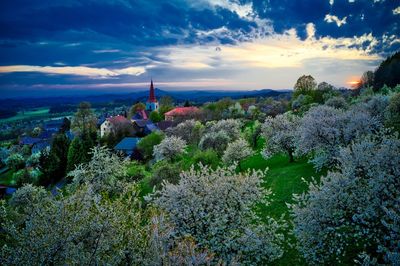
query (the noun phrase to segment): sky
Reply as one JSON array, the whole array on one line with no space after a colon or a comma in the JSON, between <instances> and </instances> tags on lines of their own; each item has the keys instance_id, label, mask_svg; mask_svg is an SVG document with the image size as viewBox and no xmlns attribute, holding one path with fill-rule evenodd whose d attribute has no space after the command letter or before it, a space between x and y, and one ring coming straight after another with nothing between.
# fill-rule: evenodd
<instances>
[{"instance_id":1,"label":"sky","mask_svg":"<svg viewBox=\"0 0 400 266\"><path fill-rule=\"evenodd\" d=\"M319 82L325 81L339 87L347 87L365 71L374 70L382 59L400 49L400 0L394 0L115 0L111 1L99 0L0 0L0 98L30 96L73 95L79 93L96 94L104 92L120 93L146 89L152 77L157 88L167 90L226 90L291 89L300 75L310 74Z\"/></svg>"}]
</instances>

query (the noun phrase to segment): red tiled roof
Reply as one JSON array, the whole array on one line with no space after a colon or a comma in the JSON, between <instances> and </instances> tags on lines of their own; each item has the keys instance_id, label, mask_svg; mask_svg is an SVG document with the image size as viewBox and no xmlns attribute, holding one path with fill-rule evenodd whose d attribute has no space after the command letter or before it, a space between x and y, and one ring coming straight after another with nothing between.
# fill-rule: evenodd
<instances>
[{"instance_id":1,"label":"red tiled roof","mask_svg":"<svg viewBox=\"0 0 400 266\"><path fill-rule=\"evenodd\" d=\"M199 108L195 107L178 107L164 114L167 116L181 116L188 115L199 112L200 110Z\"/></svg>"},{"instance_id":2,"label":"red tiled roof","mask_svg":"<svg viewBox=\"0 0 400 266\"><path fill-rule=\"evenodd\" d=\"M124 116L118 115L119 116L115 116L107 118L108 121L113 124L124 123L130 123L130 121L126 118Z\"/></svg>"}]
</instances>

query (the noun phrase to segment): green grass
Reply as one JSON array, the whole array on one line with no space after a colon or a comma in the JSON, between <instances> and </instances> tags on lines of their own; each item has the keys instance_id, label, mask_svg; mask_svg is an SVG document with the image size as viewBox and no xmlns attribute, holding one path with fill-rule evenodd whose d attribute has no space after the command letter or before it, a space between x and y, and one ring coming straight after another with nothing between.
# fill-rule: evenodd
<instances>
[{"instance_id":1,"label":"green grass","mask_svg":"<svg viewBox=\"0 0 400 266\"><path fill-rule=\"evenodd\" d=\"M273 264L276 265L305 265L304 261L293 245L295 244L295 238L290 234L291 226L291 219L289 215L289 210L286 204L293 203L292 198L294 194L300 194L308 189L308 184L302 180L309 182L312 177L319 178L323 173L322 172L316 173L312 165L308 163L306 158L297 159L294 163L290 163L288 156L283 154L274 156L266 161L259 152L253 156L242 162L242 169L255 169L264 170L269 168L264 178L264 186L271 190L272 194L269 198L271 201L269 206L259 206L261 218L271 217L278 219L283 215L284 219L289 226L284 233L286 237L286 244L284 247L284 256Z\"/></svg>"},{"instance_id":2,"label":"green grass","mask_svg":"<svg viewBox=\"0 0 400 266\"><path fill-rule=\"evenodd\" d=\"M36 109L23 112L18 112L15 116L3 119L0 119L0 122L11 122L19 120L22 120L30 118L39 118L43 117L44 118L48 117L49 113L49 108L39 108L41 109Z\"/></svg>"},{"instance_id":3,"label":"green grass","mask_svg":"<svg viewBox=\"0 0 400 266\"><path fill-rule=\"evenodd\" d=\"M151 178L151 172L145 170L145 166L143 165L141 165L136 162L133 162L129 165L128 166L127 173L129 174L133 174L134 170L135 172L138 167L143 167L145 177L139 181L139 195L143 200L143 197L151 193L153 190L149 183Z\"/></svg>"},{"instance_id":4,"label":"green grass","mask_svg":"<svg viewBox=\"0 0 400 266\"><path fill-rule=\"evenodd\" d=\"M0 185L11 186L15 185L15 180L13 178L14 171L10 170L5 172L1 174L0 175Z\"/></svg>"},{"instance_id":5,"label":"green grass","mask_svg":"<svg viewBox=\"0 0 400 266\"><path fill-rule=\"evenodd\" d=\"M275 265L306 265L304 260L295 247L296 241L293 235L290 234L292 227L292 223L286 203L293 203L293 195L305 192L308 188L308 183L313 177L317 179L327 172L316 172L311 164L307 162L308 158L295 158L295 162L290 163L287 155L283 154L276 155L267 160L262 157L260 152L265 144L265 140L259 139L257 146L257 152L251 157L245 160L241 164L242 170L252 169L263 170L268 169L264 178L264 186L273 193L269 197L271 203L267 206L263 205L259 207L260 214L261 218L271 217L277 219L283 218L288 226L284 231L285 237L284 253L282 258L272 263ZM187 153L180 158L185 168L189 168L193 162L192 157L198 148L194 146L188 146ZM149 185L150 175L140 181L141 195L143 196L151 192L152 188ZM251 127L251 124L246 125Z\"/></svg>"}]
</instances>

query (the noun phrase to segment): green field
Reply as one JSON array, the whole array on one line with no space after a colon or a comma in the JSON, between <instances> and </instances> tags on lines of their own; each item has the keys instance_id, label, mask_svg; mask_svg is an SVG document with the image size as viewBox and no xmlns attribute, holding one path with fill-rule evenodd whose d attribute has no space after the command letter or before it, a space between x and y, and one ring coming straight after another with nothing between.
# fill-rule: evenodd
<instances>
[{"instance_id":1,"label":"green field","mask_svg":"<svg viewBox=\"0 0 400 266\"><path fill-rule=\"evenodd\" d=\"M294 163L289 163L289 157L283 154L274 156L267 160L264 159L258 151L255 155L242 162L242 170L250 169L263 170L268 169L264 179L264 186L272 191L272 195L270 196L271 202L269 206L260 206L261 217L265 217L269 216L279 220L284 214L284 219L289 226L285 233L286 238L285 252L282 258L274 263L276 265L305 265L305 263L300 255L293 245L295 244L295 238L290 234L291 228L291 221L286 203L293 203L292 198L293 194L299 194L307 190L308 185L305 181L311 181L311 177L319 178L324 172L317 173L311 164L307 162L307 158L296 159ZM150 174L140 182L141 192L141 196L151 193L152 189L149 185L150 178ZM194 152L194 148L189 146L188 152L183 158L184 165L188 166L188 164L192 163L191 156ZM261 139L258 144L259 151L265 143Z\"/></svg>"},{"instance_id":2,"label":"green field","mask_svg":"<svg viewBox=\"0 0 400 266\"><path fill-rule=\"evenodd\" d=\"M264 181L264 186L272 191L272 195L270 196L271 202L269 206L260 206L261 214L262 218L268 216L278 219L283 215L289 227L285 233L286 239L285 252L282 258L274 263L276 265L305 265L305 263L300 255L293 245L295 244L295 238L290 234L291 224L291 219L289 215L289 211L286 203L293 203L292 198L293 194L300 194L308 189L308 185L302 180L310 181L312 177L318 178L323 173L316 173L311 164L309 164L305 158L299 159L292 163L289 163L289 158L285 155L276 155L267 160L263 159L259 153L244 161L242 164L243 169L257 169L264 170L268 168Z\"/></svg>"},{"instance_id":3,"label":"green field","mask_svg":"<svg viewBox=\"0 0 400 266\"><path fill-rule=\"evenodd\" d=\"M19 120L22 120L34 118L36 119L41 118L47 118L49 114L49 108L42 108L38 109L30 110L26 111L22 112L23 111L18 112L18 114L12 117L7 118L3 119L0 119L0 123L4 123L11 122Z\"/></svg>"}]
</instances>

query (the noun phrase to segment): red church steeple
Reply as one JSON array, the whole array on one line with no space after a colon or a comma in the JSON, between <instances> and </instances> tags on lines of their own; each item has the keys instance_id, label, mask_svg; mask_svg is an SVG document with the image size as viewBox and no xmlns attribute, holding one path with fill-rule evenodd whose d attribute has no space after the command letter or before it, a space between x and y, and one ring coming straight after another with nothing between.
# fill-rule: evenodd
<instances>
[{"instance_id":1,"label":"red church steeple","mask_svg":"<svg viewBox=\"0 0 400 266\"><path fill-rule=\"evenodd\" d=\"M153 80L151 78L151 82L150 89L148 102L157 102L157 101L155 97L155 93L153 84Z\"/></svg>"}]
</instances>

